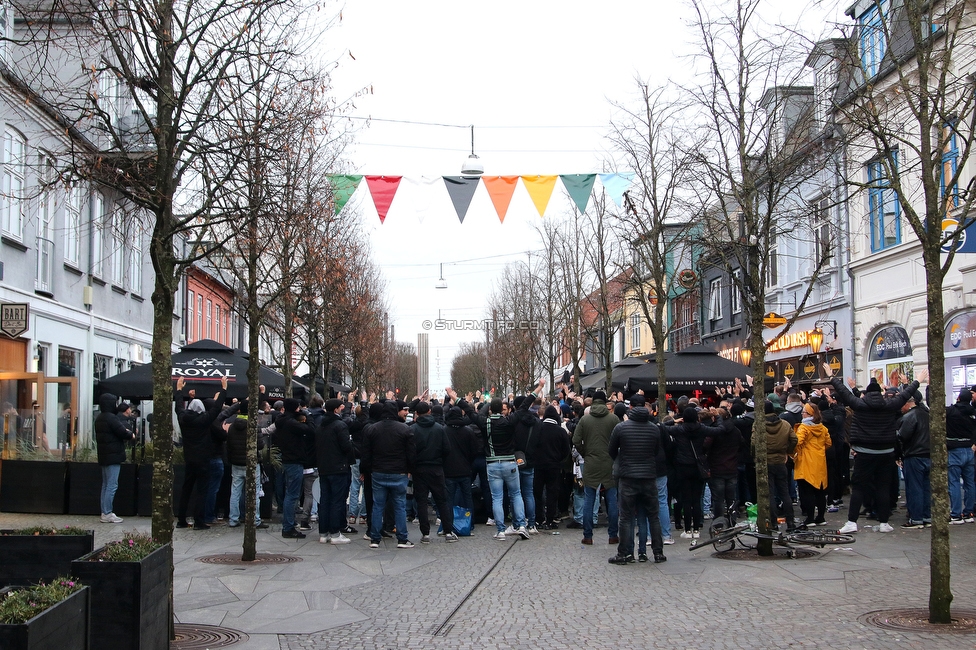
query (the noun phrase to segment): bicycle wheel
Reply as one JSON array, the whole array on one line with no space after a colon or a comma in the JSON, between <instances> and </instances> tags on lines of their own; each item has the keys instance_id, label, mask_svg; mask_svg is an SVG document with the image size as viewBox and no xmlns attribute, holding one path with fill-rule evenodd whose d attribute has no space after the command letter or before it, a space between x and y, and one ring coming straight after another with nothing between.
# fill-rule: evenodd
<instances>
[{"instance_id":1,"label":"bicycle wheel","mask_svg":"<svg viewBox=\"0 0 976 650\"><path fill-rule=\"evenodd\" d=\"M717 552L726 552L735 549L735 538L725 540L722 533L728 531L733 527L727 518L721 517L717 519L714 519L709 527L709 533L710 537L716 540L713 544Z\"/></svg>"},{"instance_id":2,"label":"bicycle wheel","mask_svg":"<svg viewBox=\"0 0 976 650\"><path fill-rule=\"evenodd\" d=\"M850 544L856 541L852 535L811 531L802 531L790 534L786 537L790 543L816 546L821 548L826 545L845 544Z\"/></svg>"},{"instance_id":3,"label":"bicycle wheel","mask_svg":"<svg viewBox=\"0 0 976 650\"><path fill-rule=\"evenodd\" d=\"M709 545L713 545L717 551L722 552L734 549L734 541L736 537L749 527L743 524L734 527L722 530L708 539L700 539L689 547L689 550L696 550ZM732 542L731 546L728 542Z\"/></svg>"}]
</instances>

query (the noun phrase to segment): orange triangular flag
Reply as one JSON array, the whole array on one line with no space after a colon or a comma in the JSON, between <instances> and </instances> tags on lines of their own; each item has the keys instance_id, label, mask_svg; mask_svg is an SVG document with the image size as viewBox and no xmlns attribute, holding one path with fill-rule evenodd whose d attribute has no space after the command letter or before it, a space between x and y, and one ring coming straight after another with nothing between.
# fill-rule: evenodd
<instances>
[{"instance_id":1,"label":"orange triangular flag","mask_svg":"<svg viewBox=\"0 0 976 650\"><path fill-rule=\"evenodd\" d=\"M482 178L501 223L503 223L513 196L519 176L484 176Z\"/></svg>"},{"instance_id":2,"label":"orange triangular flag","mask_svg":"<svg viewBox=\"0 0 976 650\"><path fill-rule=\"evenodd\" d=\"M382 224L384 222L402 177L400 176L373 176L367 175L365 177L379 217Z\"/></svg>"},{"instance_id":3,"label":"orange triangular flag","mask_svg":"<svg viewBox=\"0 0 976 650\"><path fill-rule=\"evenodd\" d=\"M523 183L538 211L542 218L558 178L558 175L538 175L536 176L521 176Z\"/></svg>"}]
</instances>

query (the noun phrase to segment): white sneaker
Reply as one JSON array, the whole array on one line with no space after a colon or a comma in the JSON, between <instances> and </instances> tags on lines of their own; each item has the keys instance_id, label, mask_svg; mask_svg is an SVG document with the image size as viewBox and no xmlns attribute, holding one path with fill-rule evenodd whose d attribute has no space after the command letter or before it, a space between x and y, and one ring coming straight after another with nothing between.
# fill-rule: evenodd
<instances>
[{"instance_id":1,"label":"white sneaker","mask_svg":"<svg viewBox=\"0 0 976 650\"><path fill-rule=\"evenodd\" d=\"M336 545L347 544L351 542L351 540L344 536L341 532L331 537L331 544Z\"/></svg>"},{"instance_id":2,"label":"white sneaker","mask_svg":"<svg viewBox=\"0 0 976 650\"><path fill-rule=\"evenodd\" d=\"M693 533L688 531L683 531L679 536L680 538L685 539L692 539L693 535Z\"/></svg>"},{"instance_id":3,"label":"white sneaker","mask_svg":"<svg viewBox=\"0 0 976 650\"><path fill-rule=\"evenodd\" d=\"M536 526L532 526L527 529L529 534L532 535L536 535L541 534Z\"/></svg>"},{"instance_id":4,"label":"white sneaker","mask_svg":"<svg viewBox=\"0 0 976 650\"><path fill-rule=\"evenodd\" d=\"M527 530L525 526L521 526L517 531L517 533L522 539L527 540L530 538L530 534L528 530Z\"/></svg>"},{"instance_id":5,"label":"white sneaker","mask_svg":"<svg viewBox=\"0 0 976 650\"><path fill-rule=\"evenodd\" d=\"M320 535L319 539L319 543L326 544L330 542L330 537L327 535Z\"/></svg>"},{"instance_id":6,"label":"white sneaker","mask_svg":"<svg viewBox=\"0 0 976 650\"><path fill-rule=\"evenodd\" d=\"M881 523L878 527L878 532L882 533L886 533L893 532L894 528L888 523Z\"/></svg>"},{"instance_id":7,"label":"white sneaker","mask_svg":"<svg viewBox=\"0 0 976 650\"><path fill-rule=\"evenodd\" d=\"M699 530L693 530L692 537L694 539L698 539L700 538L700 534Z\"/></svg>"},{"instance_id":8,"label":"white sneaker","mask_svg":"<svg viewBox=\"0 0 976 650\"><path fill-rule=\"evenodd\" d=\"M100 517L100 521L103 523L122 523L123 519L117 516L113 513L102 514Z\"/></svg>"},{"instance_id":9,"label":"white sneaker","mask_svg":"<svg viewBox=\"0 0 976 650\"><path fill-rule=\"evenodd\" d=\"M445 535L445 541L449 543L458 542L459 538L454 532L450 532Z\"/></svg>"},{"instance_id":10,"label":"white sneaker","mask_svg":"<svg viewBox=\"0 0 976 650\"><path fill-rule=\"evenodd\" d=\"M514 528L511 524L505 529L504 533L507 535L514 535L518 533L518 529Z\"/></svg>"},{"instance_id":11,"label":"white sneaker","mask_svg":"<svg viewBox=\"0 0 976 650\"><path fill-rule=\"evenodd\" d=\"M847 534L854 533L858 532L858 528L857 523L852 521L848 521L845 525L838 530L838 534Z\"/></svg>"},{"instance_id":12,"label":"white sneaker","mask_svg":"<svg viewBox=\"0 0 976 650\"><path fill-rule=\"evenodd\" d=\"M493 518L488 518L486 522L486 525L489 526L494 526L495 524L495 522Z\"/></svg>"},{"instance_id":13,"label":"white sneaker","mask_svg":"<svg viewBox=\"0 0 976 650\"><path fill-rule=\"evenodd\" d=\"M492 537L496 540L501 541L506 541L506 536L505 532L496 532L494 536Z\"/></svg>"},{"instance_id":14,"label":"white sneaker","mask_svg":"<svg viewBox=\"0 0 976 650\"><path fill-rule=\"evenodd\" d=\"M673 537L667 537L663 539L663 544L666 545L674 545L675 543Z\"/></svg>"},{"instance_id":15,"label":"white sneaker","mask_svg":"<svg viewBox=\"0 0 976 650\"><path fill-rule=\"evenodd\" d=\"M435 521L435 525L440 526L442 522L440 518L438 516Z\"/></svg>"}]
</instances>

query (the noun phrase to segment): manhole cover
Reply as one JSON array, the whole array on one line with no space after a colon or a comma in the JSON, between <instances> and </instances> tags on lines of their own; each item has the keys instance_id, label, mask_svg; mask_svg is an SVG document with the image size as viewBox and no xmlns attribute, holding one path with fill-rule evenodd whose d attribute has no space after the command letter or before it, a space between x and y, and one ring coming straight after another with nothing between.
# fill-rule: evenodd
<instances>
[{"instance_id":1,"label":"manhole cover","mask_svg":"<svg viewBox=\"0 0 976 650\"><path fill-rule=\"evenodd\" d=\"M793 549L792 557L790 554L790 549L780 548L774 548L773 556L760 556L756 549L736 549L719 553L713 553L712 557L729 560L763 561L776 560L805 559L818 556L817 552L806 549Z\"/></svg>"},{"instance_id":2,"label":"manhole cover","mask_svg":"<svg viewBox=\"0 0 976 650\"><path fill-rule=\"evenodd\" d=\"M951 610L951 624L933 624L928 622L928 610L924 608L898 609L880 610L868 613L859 617L858 622L886 629L891 629L900 631L955 634L976 634L976 610Z\"/></svg>"},{"instance_id":3,"label":"manhole cover","mask_svg":"<svg viewBox=\"0 0 976 650\"><path fill-rule=\"evenodd\" d=\"M248 634L228 628L205 625L175 624L175 638L170 645L171 650L201 650L227 647L249 640Z\"/></svg>"},{"instance_id":4,"label":"manhole cover","mask_svg":"<svg viewBox=\"0 0 976 650\"><path fill-rule=\"evenodd\" d=\"M242 561L240 553L226 553L196 557L197 561L210 564L233 565L241 565L245 566L259 564L275 564L301 562L302 558L297 556L267 553L258 553L254 561Z\"/></svg>"}]
</instances>

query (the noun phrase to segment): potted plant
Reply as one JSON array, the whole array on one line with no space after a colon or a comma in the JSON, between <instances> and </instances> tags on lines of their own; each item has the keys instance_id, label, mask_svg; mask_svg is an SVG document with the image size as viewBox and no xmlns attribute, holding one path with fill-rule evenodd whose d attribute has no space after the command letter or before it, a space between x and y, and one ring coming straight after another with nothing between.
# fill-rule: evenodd
<instances>
[{"instance_id":1,"label":"potted plant","mask_svg":"<svg viewBox=\"0 0 976 650\"><path fill-rule=\"evenodd\" d=\"M23 448L18 453L16 459L5 459L0 462L0 511L9 512L51 514L65 514L67 510L67 462L59 460L54 460L49 453Z\"/></svg>"},{"instance_id":2,"label":"potted plant","mask_svg":"<svg viewBox=\"0 0 976 650\"><path fill-rule=\"evenodd\" d=\"M89 590L79 582L68 578L59 577L49 582L28 586L0 588L0 647L9 650L87 650L89 646Z\"/></svg>"},{"instance_id":3,"label":"potted plant","mask_svg":"<svg viewBox=\"0 0 976 650\"><path fill-rule=\"evenodd\" d=\"M16 530L0 530L0 586L33 584L39 581L49 581L60 575L68 575L73 560L91 552L93 548L94 531L71 526L60 528L49 526L35 526Z\"/></svg>"},{"instance_id":4,"label":"potted plant","mask_svg":"<svg viewBox=\"0 0 976 650\"><path fill-rule=\"evenodd\" d=\"M171 546L154 541L147 533L130 532L118 541L112 542L72 562L70 574L91 588L91 622L90 635L92 648L124 648L128 650L169 650L169 598L171 575Z\"/></svg>"}]
</instances>

